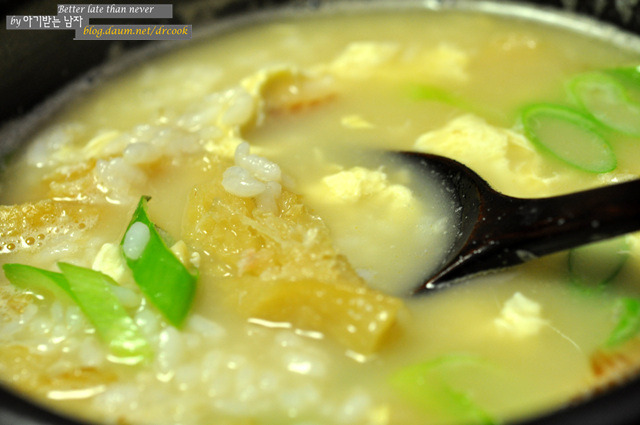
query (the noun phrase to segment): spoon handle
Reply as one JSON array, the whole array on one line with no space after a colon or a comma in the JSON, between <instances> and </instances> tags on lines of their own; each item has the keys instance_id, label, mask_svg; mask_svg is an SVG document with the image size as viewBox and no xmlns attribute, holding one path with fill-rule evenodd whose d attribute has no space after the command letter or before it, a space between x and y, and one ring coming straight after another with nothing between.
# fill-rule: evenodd
<instances>
[{"instance_id":1,"label":"spoon handle","mask_svg":"<svg viewBox=\"0 0 640 425\"><path fill-rule=\"evenodd\" d=\"M541 256L635 231L640 229L640 179L627 182L570 194L550 198L528 199L510 198L500 195L501 201L510 217L504 217L505 223L495 228L493 237L504 247L530 253L535 256Z\"/></svg>"},{"instance_id":2,"label":"spoon handle","mask_svg":"<svg viewBox=\"0 0 640 425\"><path fill-rule=\"evenodd\" d=\"M479 199L478 220L461 251L441 271L426 282L419 291L445 286L447 282L467 275L519 264L534 258L635 231L640 230L640 179L627 182L551 198L527 199L509 197L493 191L480 188L478 195Z\"/></svg>"}]
</instances>

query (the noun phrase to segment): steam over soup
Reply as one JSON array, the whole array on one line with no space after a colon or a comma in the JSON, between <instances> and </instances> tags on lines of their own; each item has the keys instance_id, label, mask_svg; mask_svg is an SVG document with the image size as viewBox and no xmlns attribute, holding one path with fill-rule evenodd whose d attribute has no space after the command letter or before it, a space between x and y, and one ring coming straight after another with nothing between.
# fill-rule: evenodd
<instances>
[{"instance_id":1,"label":"steam over soup","mask_svg":"<svg viewBox=\"0 0 640 425\"><path fill-rule=\"evenodd\" d=\"M523 197L551 196L635 178L640 174L640 96L640 53L555 26L478 12L415 10L284 16L185 45L110 80L67 107L43 127L5 169L1 195L0 368L3 382L43 403L83 418L117 424L356 424L497 423L540 413L583 398L631 376L640 364L640 234L543 258L420 298L407 295L445 255L456 231L456 213L446 195L383 151L416 150L448 156L468 165L505 194Z\"/></svg>"}]
</instances>

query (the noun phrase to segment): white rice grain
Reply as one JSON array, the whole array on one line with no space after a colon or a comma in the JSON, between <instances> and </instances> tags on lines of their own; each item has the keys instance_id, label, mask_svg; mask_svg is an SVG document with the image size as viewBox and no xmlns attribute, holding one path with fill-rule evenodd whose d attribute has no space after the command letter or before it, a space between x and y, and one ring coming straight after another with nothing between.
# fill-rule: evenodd
<instances>
[{"instance_id":1,"label":"white rice grain","mask_svg":"<svg viewBox=\"0 0 640 425\"><path fill-rule=\"evenodd\" d=\"M159 372L166 373L173 371L179 364L183 355L183 344L181 332L170 326L160 332L155 362Z\"/></svg>"},{"instance_id":2,"label":"white rice grain","mask_svg":"<svg viewBox=\"0 0 640 425\"><path fill-rule=\"evenodd\" d=\"M200 375L200 368L193 364L182 364L175 369L175 374L174 379L180 391L187 391L195 386L199 383Z\"/></svg>"},{"instance_id":3,"label":"white rice grain","mask_svg":"<svg viewBox=\"0 0 640 425\"><path fill-rule=\"evenodd\" d=\"M102 345L96 338L90 336L82 339L79 345L78 356L80 361L83 366L98 367L104 363L106 354Z\"/></svg>"},{"instance_id":4,"label":"white rice grain","mask_svg":"<svg viewBox=\"0 0 640 425\"><path fill-rule=\"evenodd\" d=\"M251 95L245 90L239 87L228 90L225 94L226 108L219 118L220 122L223 126L231 127L244 124L250 120L254 112L254 101Z\"/></svg>"},{"instance_id":5,"label":"white rice grain","mask_svg":"<svg viewBox=\"0 0 640 425\"><path fill-rule=\"evenodd\" d=\"M69 334L67 328L64 323L58 322L52 322L57 324L52 327L49 339L52 344L60 344L68 338Z\"/></svg>"},{"instance_id":6,"label":"white rice grain","mask_svg":"<svg viewBox=\"0 0 640 425\"><path fill-rule=\"evenodd\" d=\"M59 323L63 322L64 316L64 307L59 300L54 300L51 304L49 311L52 323Z\"/></svg>"},{"instance_id":7,"label":"white rice grain","mask_svg":"<svg viewBox=\"0 0 640 425\"><path fill-rule=\"evenodd\" d=\"M116 203L130 200L131 196L130 193L134 191L136 187L141 187L147 180L146 174L136 166L126 163L123 158L119 157L108 160L102 159L97 160L94 170L94 174L98 183L98 187L101 191L109 196L111 202Z\"/></svg>"},{"instance_id":8,"label":"white rice grain","mask_svg":"<svg viewBox=\"0 0 640 425\"><path fill-rule=\"evenodd\" d=\"M359 423L366 417L372 406L372 402L370 396L363 390L357 390L347 398L338 411L336 417L338 423L347 424Z\"/></svg>"},{"instance_id":9,"label":"white rice grain","mask_svg":"<svg viewBox=\"0 0 640 425\"><path fill-rule=\"evenodd\" d=\"M282 191L282 187L279 183L274 181L269 181L266 185L265 191L257 195L256 198L257 208L262 211L269 212L276 214L279 209L278 208L277 199L280 198Z\"/></svg>"},{"instance_id":10,"label":"white rice grain","mask_svg":"<svg viewBox=\"0 0 640 425\"><path fill-rule=\"evenodd\" d=\"M258 379L257 384L262 393L268 394L272 394L278 391L280 387L281 378L279 374L273 371L269 370L264 370L261 374Z\"/></svg>"},{"instance_id":11,"label":"white rice grain","mask_svg":"<svg viewBox=\"0 0 640 425\"><path fill-rule=\"evenodd\" d=\"M39 310L38 306L34 304L28 304L24 309L20 317L19 322L21 324L25 324L29 322L38 314Z\"/></svg>"},{"instance_id":12,"label":"white rice grain","mask_svg":"<svg viewBox=\"0 0 640 425\"><path fill-rule=\"evenodd\" d=\"M266 158L256 155L250 154L250 145L246 142L242 142L237 147L234 156L235 164L249 171L255 178L264 182L278 182L281 178L281 171L279 166Z\"/></svg>"},{"instance_id":13,"label":"white rice grain","mask_svg":"<svg viewBox=\"0 0 640 425\"><path fill-rule=\"evenodd\" d=\"M78 160L71 147L79 135L83 133L85 129L83 125L78 123L70 123L63 125L57 125L37 138L29 147L26 153L26 159L28 164L39 168L66 163L72 163Z\"/></svg>"},{"instance_id":14,"label":"white rice grain","mask_svg":"<svg viewBox=\"0 0 640 425\"><path fill-rule=\"evenodd\" d=\"M326 364L311 354L297 351L288 351L283 354L282 359L285 369L293 373L301 375L306 375L316 377L322 377L326 375Z\"/></svg>"},{"instance_id":15,"label":"white rice grain","mask_svg":"<svg viewBox=\"0 0 640 425\"><path fill-rule=\"evenodd\" d=\"M266 158L259 156L250 154L241 158L241 159L237 164L251 173L256 178L264 182L279 181L281 177L281 171L279 166Z\"/></svg>"},{"instance_id":16,"label":"white rice grain","mask_svg":"<svg viewBox=\"0 0 640 425\"><path fill-rule=\"evenodd\" d=\"M142 332L147 339L152 343L156 343L159 337L160 327L160 322L158 316L154 312L147 308L143 308L136 312L134 319L137 326L139 326Z\"/></svg>"},{"instance_id":17,"label":"white rice grain","mask_svg":"<svg viewBox=\"0 0 640 425\"><path fill-rule=\"evenodd\" d=\"M100 411L111 411L118 412L130 405L140 398L141 393L135 385L136 384L127 384L121 383L119 384L112 384L102 393L96 396L94 399L95 408Z\"/></svg>"},{"instance_id":18,"label":"white rice grain","mask_svg":"<svg viewBox=\"0 0 640 425\"><path fill-rule=\"evenodd\" d=\"M230 166L223 174L222 185L228 192L236 196L243 197L253 197L265 191L266 189L266 185L255 178L245 169L238 166Z\"/></svg>"},{"instance_id":19,"label":"white rice grain","mask_svg":"<svg viewBox=\"0 0 640 425\"><path fill-rule=\"evenodd\" d=\"M147 225L141 222L135 222L130 226L125 235L123 245L122 245L125 256L132 260L137 260L143 253L146 246L150 239L150 231Z\"/></svg>"},{"instance_id":20,"label":"white rice grain","mask_svg":"<svg viewBox=\"0 0 640 425\"><path fill-rule=\"evenodd\" d=\"M303 412L317 405L321 402L321 394L316 386L309 384L305 384L300 386L287 388L280 391L278 399L280 407L288 413L290 417L295 417L299 415Z\"/></svg>"},{"instance_id":21,"label":"white rice grain","mask_svg":"<svg viewBox=\"0 0 640 425\"><path fill-rule=\"evenodd\" d=\"M193 111L189 111L178 118L177 125L191 132L197 132L204 128L214 125L216 119L219 113L221 106L220 104L213 103L206 107Z\"/></svg>"},{"instance_id":22,"label":"white rice grain","mask_svg":"<svg viewBox=\"0 0 640 425\"><path fill-rule=\"evenodd\" d=\"M84 329L87 323L85 317L78 306L74 305L71 305L66 308L65 315L65 323L70 333L76 333Z\"/></svg>"},{"instance_id":23,"label":"white rice grain","mask_svg":"<svg viewBox=\"0 0 640 425\"><path fill-rule=\"evenodd\" d=\"M259 391L255 381L255 369L252 367L243 367L237 371L235 378L235 385L236 397L238 401L246 403L251 403L259 396Z\"/></svg>"},{"instance_id":24,"label":"white rice grain","mask_svg":"<svg viewBox=\"0 0 640 425\"><path fill-rule=\"evenodd\" d=\"M224 404L223 397L227 396L229 392L232 385L232 377L231 373L227 370L223 369L216 375L214 379L208 381L207 390L207 396L214 399L214 405L219 408L221 408L221 404Z\"/></svg>"},{"instance_id":25,"label":"white rice grain","mask_svg":"<svg viewBox=\"0 0 640 425\"><path fill-rule=\"evenodd\" d=\"M224 363L223 352L219 349L208 351L202 358L201 373L203 382L215 381L217 378L221 369L222 369Z\"/></svg>"},{"instance_id":26,"label":"white rice grain","mask_svg":"<svg viewBox=\"0 0 640 425\"><path fill-rule=\"evenodd\" d=\"M218 342L225 338L227 334L227 332L225 328L219 324L197 314L192 314L188 320L186 327L186 329L199 335L207 339L208 342Z\"/></svg>"},{"instance_id":27,"label":"white rice grain","mask_svg":"<svg viewBox=\"0 0 640 425\"><path fill-rule=\"evenodd\" d=\"M123 158L126 162L133 165L148 164L155 162L161 157L161 151L149 143L143 142L130 143L123 151Z\"/></svg>"},{"instance_id":28,"label":"white rice grain","mask_svg":"<svg viewBox=\"0 0 640 425\"><path fill-rule=\"evenodd\" d=\"M49 318L39 315L31 320L28 325L30 332L36 335L49 335L51 328L51 322Z\"/></svg>"},{"instance_id":29,"label":"white rice grain","mask_svg":"<svg viewBox=\"0 0 640 425\"><path fill-rule=\"evenodd\" d=\"M208 125L200 130L198 134L203 139L209 141L217 141L222 138L224 134L220 128L214 125Z\"/></svg>"},{"instance_id":30,"label":"white rice grain","mask_svg":"<svg viewBox=\"0 0 640 425\"><path fill-rule=\"evenodd\" d=\"M140 294L133 290L125 287L116 285L111 287L112 290L118 299L122 304L126 308L133 308L139 306L142 300L142 298Z\"/></svg>"}]
</instances>

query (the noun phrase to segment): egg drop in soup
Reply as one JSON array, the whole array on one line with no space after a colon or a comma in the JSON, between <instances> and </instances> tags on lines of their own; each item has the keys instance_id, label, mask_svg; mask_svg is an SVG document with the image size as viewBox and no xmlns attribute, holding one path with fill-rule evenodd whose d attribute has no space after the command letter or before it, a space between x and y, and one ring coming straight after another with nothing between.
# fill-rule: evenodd
<instances>
[{"instance_id":1,"label":"egg drop in soup","mask_svg":"<svg viewBox=\"0 0 640 425\"><path fill-rule=\"evenodd\" d=\"M280 424L329 425L496 424L538 415L584 399L632 376L640 365L640 237L638 233L544 257L424 296L409 295L445 257L457 233L458 213L447 193L387 152L422 151L453 158L477 172L500 192L517 197L547 197L638 178L640 166L640 50L561 25L477 10L431 10L418 7L376 10L327 8L313 13L281 14L191 40L138 64L88 90L41 126L5 166L0 195L0 371L2 383L52 409L89 421L136 425Z\"/></svg>"}]
</instances>

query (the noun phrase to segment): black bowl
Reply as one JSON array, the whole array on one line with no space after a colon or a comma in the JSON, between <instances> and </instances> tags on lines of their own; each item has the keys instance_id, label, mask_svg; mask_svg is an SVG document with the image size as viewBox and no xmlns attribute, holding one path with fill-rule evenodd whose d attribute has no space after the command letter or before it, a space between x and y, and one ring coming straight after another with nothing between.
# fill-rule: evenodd
<instances>
[{"instance_id":1,"label":"black bowl","mask_svg":"<svg viewBox=\"0 0 640 425\"><path fill-rule=\"evenodd\" d=\"M17 149L21 139L28 135L38 122L43 120L67 99L90 87L96 81L116 71L121 65L120 57L143 46L159 42L131 41L73 41L73 31L58 30L40 31L6 30L6 23L0 31L0 159ZM512 425L630 425L640 423L640 376L608 391L563 407L551 413L519 422ZM282 6L308 8L320 7L324 0L186 0L173 2L153 0L136 0L135 4L173 4L173 18L145 21L145 23L170 24L191 24L194 30L218 20L245 15L253 12ZM530 3L540 8L559 9L590 18L633 34L640 36L640 2L631 0L530 0L520 3ZM89 425L52 411L22 396L13 389L0 384L0 425ZM59 3L67 3L56 0L0 0L0 20L9 15L55 15ZM115 1L95 0L91 4L111 4ZM111 20L100 22L91 23L130 23ZM74 82L74 90L61 89ZM432 0L446 4L457 0ZM33 117L25 125L24 118L28 114Z\"/></svg>"}]
</instances>

